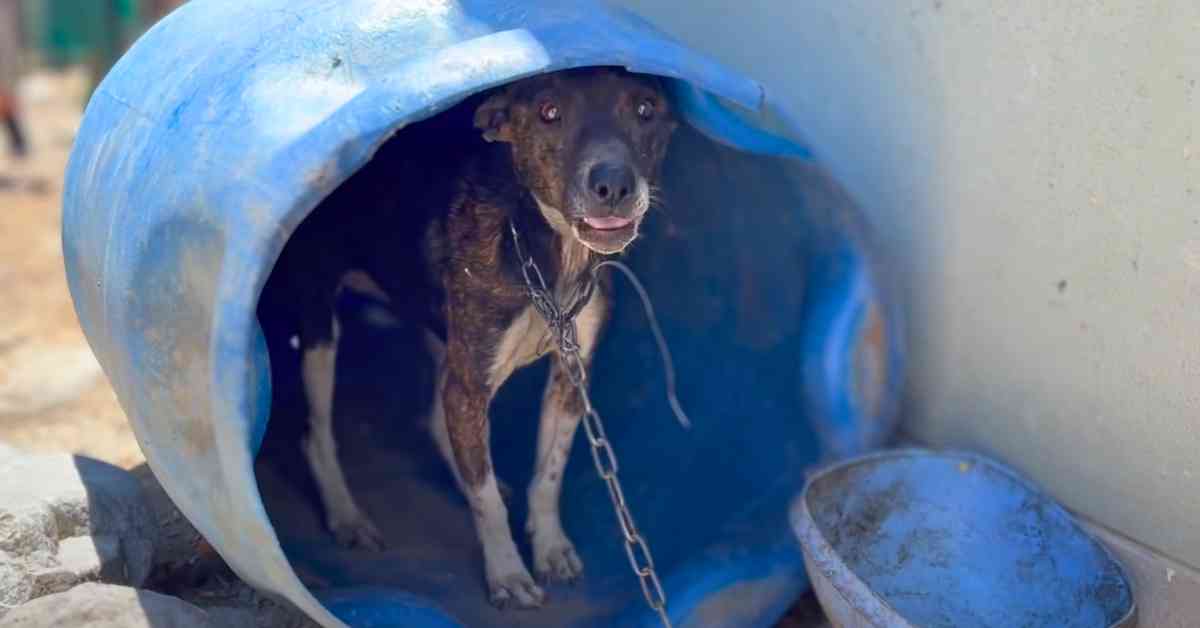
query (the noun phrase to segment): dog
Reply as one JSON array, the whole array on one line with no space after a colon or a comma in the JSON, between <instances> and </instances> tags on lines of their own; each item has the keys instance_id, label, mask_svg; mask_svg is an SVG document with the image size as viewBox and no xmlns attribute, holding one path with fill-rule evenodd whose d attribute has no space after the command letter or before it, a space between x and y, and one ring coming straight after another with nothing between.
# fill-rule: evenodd
<instances>
[{"instance_id":1,"label":"dog","mask_svg":"<svg viewBox=\"0 0 1200 628\"><path fill-rule=\"evenodd\" d=\"M518 553L490 455L488 405L512 373L550 353L553 360L542 403L535 475L528 489L529 515L526 526L532 544L534 573L542 583L575 581L584 567L559 518L563 470L583 411L583 401L560 364L547 325L531 305L514 242L514 230L524 253L536 261L556 299L563 305L586 299L575 318L582 361L587 367L609 313L610 291L605 282L586 290L596 260L621 253L637 238L642 220L657 200L658 178L677 121L659 79L614 68L584 68L526 78L469 101L468 116L451 111L404 130L382 147L373 160L330 195L296 230L279 258L263 298L282 302L295 316L303 388L308 407L308 433L301 446L315 478L330 529L340 544L382 550L384 538L349 491L338 457L332 426L335 368L340 330L336 302L344 290L365 294L422 326L436 366L436 387L428 422L433 438L469 505L483 553L491 603L501 607L538 608L546 597Z\"/></svg>"}]
</instances>

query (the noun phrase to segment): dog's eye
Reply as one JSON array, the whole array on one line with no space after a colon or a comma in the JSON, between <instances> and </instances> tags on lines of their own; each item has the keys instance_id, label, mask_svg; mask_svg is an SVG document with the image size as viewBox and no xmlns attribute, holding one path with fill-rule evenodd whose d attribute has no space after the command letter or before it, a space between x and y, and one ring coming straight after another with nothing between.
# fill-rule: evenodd
<instances>
[{"instance_id":1,"label":"dog's eye","mask_svg":"<svg viewBox=\"0 0 1200 628\"><path fill-rule=\"evenodd\" d=\"M539 114L542 120L548 123L558 121L561 117L561 110L556 104L549 102L544 102L539 109Z\"/></svg>"},{"instance_id":2,"label":"dog's eye","mask_svg":"<svg viewBox=\"0 0 1200 628\"><path fill-rule=\"evenodd\" d=\"M649 99L645 99L637 106L637 113L640 118L644 120L649 120L653 118L656 112L655 103Z\"/></svg>"}]
</instances>

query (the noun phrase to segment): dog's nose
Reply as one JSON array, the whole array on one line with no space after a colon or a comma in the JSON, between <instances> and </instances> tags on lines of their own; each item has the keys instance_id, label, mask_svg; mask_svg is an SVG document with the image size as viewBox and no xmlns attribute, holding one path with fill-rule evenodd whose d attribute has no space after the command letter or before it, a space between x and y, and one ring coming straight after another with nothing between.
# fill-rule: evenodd
<instances>
[{"instance_id":1,"label":"dog's nose","mask_svg":"<svg viewBox=\"0 0 1200 628\"><path fill-rule=\"evenodd\" d=\"M634 171L629 165L620 163L601 163L592 167L588 175L588 188L595 201L602 205L614 208L618 207L628 199L633 192L636 182Z\"/></svg>"}]
</instances>

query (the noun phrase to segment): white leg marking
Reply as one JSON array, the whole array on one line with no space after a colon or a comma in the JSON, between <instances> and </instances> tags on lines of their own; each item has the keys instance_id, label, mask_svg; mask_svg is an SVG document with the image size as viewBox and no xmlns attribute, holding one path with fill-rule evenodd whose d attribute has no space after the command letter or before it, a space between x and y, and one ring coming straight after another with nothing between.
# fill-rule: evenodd
<instances>
[{"instance_id":1,"label":"white leg marking","mask_svg":"<svg viewBox=\"0 0 1200 628\"><path fill-rule=\"evenodd\" d=\"M442 392L446 375L444 366L445 348L439 339L427 332L426 341L438 369L437 387L430 419L430 428L439 451L453 472L456 482L468 501L474 520L475 528L484 554L486 578L492 604L502 608L512 606L523 608L541 607L545 599L544 592L534 581L517 550L508 521L508 512L502 496L502 486L498 481L493 470L489 470L483 482L478 487L470 487L464 483L458 468L446 421ZM511 355L505 355L508 359L498 358L497 363L512 363ZM515 367L499 366L508 374ZM504 354L510 354L517 351L510 347ZM494 388L502 384L501 380L494 384ZM490 435L485 434L484 439L486 443Z\"/></svg>"},{"instance_id":2,"label":"white leg marking","mask_svg":"<svg viewBox=\"0 0 1200 628\"><path fill-rule=\"evenodd\" d=\"M305 350L302 359L302 376L309 407L309 432L303 443L303 449L314 475L327 516L327 524L340 545L358 546L377 551L383 549L383 538L370 520L364 515L351 494L337 455L337 446L333 432L332 410L333 406L336 360L339 331L336 318L333 327L333 340L327 344L313 346Z\"/></svg>"},{"instance_id":3,"label":"white leg marking","mask_svg":"<svg viewBox=\"0 0 1200 628\"><path fill-rule=\"evenodd\" d=\"M474 517L476 530L484 552L486 578L489 586L491 603L502 608L513 605L523 608L541 607L545 599L544 591L535 583L519 554L508 523L508 513L499 492L494 473L489 473L482 484L466 494Z\"/></svg>"},{"instance_id":4,"label":"white leg marking","mask_svg":"<svg viewBox=\"0 0 1200 628\"><path fill-rule=\"evenodd\" d=\"M533 544L535 573L543 582L571 582L582 576L583 564L562 526L559 507L564 471L581 417L579 413L573 410L576 392L556 361L546 386L539 426L537 464L535 474L529 488L529 517L525 526ZM578 335L585 360L590 357L606 312L607 305L602 295L597 294L580 313L577 322Z\"/></svg>"},{"instance_id":5,"label":"white leg marking","mask_svg":"<svg viewBox=\"0 0 1200 628\"><path fill-rule=\"evenodd\" d=\"M580 419L580 415L567 411L564 407L568 402L567 396L575 393L556 363L546 387L539 427L537 468L528 493L529 513L525 529L533 544L534 571L541 582L572 582L582 575L583 564L561 524L559 505L564 471Z\"/></svg>"}]
</instances>

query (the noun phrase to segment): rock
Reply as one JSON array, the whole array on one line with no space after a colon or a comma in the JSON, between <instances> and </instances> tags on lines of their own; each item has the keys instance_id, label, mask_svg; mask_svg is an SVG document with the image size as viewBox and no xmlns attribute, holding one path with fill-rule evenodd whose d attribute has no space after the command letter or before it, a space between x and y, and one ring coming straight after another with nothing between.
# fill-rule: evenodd
<instances>
[{"instance_id":1,"label":"rock","mask_svg":"<svg viewBox=\"0 0 1200 628\"><path fill-rule=\"evenodd\" d=\"M36 597L64 591L81 582L94 581L141 586L151 571L158 527L144 501L139 482L128 472L91 458L66 455L27 455L7 456L0 452L0 600L10 607ZM0 605L0 616L7 609Z\"/></svg>"},{"instance_id":2,"label":"rock","mask_svg":"<svg viewBox=\"0 0 1200 628\"><path fill-rule=\"evenodd\" d=\"M7 552L0 550L0 617L2 617L5 610L19 605L33 596L34 584L33 578L22 562L11 557Z\"/></svg>"},{"instance_id":3,"label":"rock","mask_svg":"<svg viewBox=\"0 0 1200 628\"><path fill-rule=\"evenodd\" d=\"M127 583L126 572L127 566L122 553L120 540L112 536L99 536L91 537L81 536L64 540L59 543L57 555L53 565L34 571L34 597L65 591L81 581L97 581L113 583Z\"/></svg>"},{"instance_id":4,"label":"rock","mask_svg":"<svg viewBox=\"0 0 1200 628\"><path fill-rule=\"evenodd\" d=\"M176 598L127 587L86 582L66 592L46 596L25 604L9 612L0 622L0 628L64 628L86 626L90 628L237 628L215 623L204 610Z\"/></svg>"}]
</instances>

